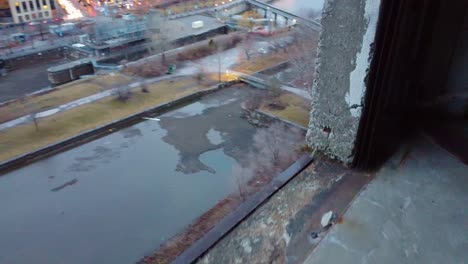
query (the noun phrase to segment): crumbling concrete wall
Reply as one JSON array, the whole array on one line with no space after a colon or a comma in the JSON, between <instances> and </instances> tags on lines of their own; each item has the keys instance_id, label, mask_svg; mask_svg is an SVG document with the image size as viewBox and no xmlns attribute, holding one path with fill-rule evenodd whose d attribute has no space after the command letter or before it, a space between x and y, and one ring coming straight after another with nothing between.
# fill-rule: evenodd
<instances>
[{"instance_id":1,"label":"crumbling concrete wall","mask_svg":"<svg viewBox=\"0 0 468 264\"><path fill-rule=\"evenodd\" d=\"M353 152L364 102L364 98L366 90L366 78L372 58L373 47L379 14L381 0L326 0L322 14L322 30L319 44L316 77L312 91L312 106L307 141L310 146L319 150L346 163L352 162L354 153Z\"/></svg>"}]
</instances>

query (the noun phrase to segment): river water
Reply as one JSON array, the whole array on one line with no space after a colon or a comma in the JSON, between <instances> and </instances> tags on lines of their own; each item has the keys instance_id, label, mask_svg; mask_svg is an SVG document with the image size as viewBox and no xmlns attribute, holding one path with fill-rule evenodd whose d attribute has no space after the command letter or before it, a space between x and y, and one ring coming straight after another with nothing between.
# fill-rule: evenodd
<instances>
[{"instance_id":1,"label":"river water","mask_svg":"<svg viewBox=\"0 0 468 264\"><path fill-rule=\"evenodd\" d=\"M161 121L145 121L73 149L34 163L0 177L0 263L133 263L152 251L164 241L177 233L199 216L235 190L235 181L232 176L234 166L240 166L240 157L251 148L253 136L258 130L239 116L241 102L252 95L253 90L233 88L223 91L180 109L160 116Z\"/></svg>"}]
</instances>

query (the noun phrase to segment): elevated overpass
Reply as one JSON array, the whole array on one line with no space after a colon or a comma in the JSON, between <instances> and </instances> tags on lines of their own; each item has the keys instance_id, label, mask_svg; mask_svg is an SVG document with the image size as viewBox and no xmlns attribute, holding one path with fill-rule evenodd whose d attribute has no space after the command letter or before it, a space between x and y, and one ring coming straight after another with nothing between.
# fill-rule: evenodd
<instances>
[{"instance_id":1,"label":"elevated overpass","mask_svg":"<svg viewBox=\"0 0 468 264\"><path fill-rule=\"evenodd\" d=\"M320 31L321 30L321 26L318 22L298 16L273 6L266 3L255 0L245 0L247 4L257 8L262 9L265 11L265 17L267 16L268 12L274 13L275 21L278 15L283 17L287 20L289 20L296 21L298 24L307 26L307 27L311 28L316 31Z\"/></svg>"},{"instance_id":2,"label":"elevated overpass","mask_svg":"<svg viewBox=\"0 0 468 264\"><path fill-rule=\"evenodd\" d=\"M257 73L253 75L251 75L236 71L228 70L227 73L237 77L238 79L255 87L262 89L269 89L270 87L270 81L268 76L266 76ZM280 85L279 89L293 93L305 99L310 100L312 99L310 93L305 90L304 90L294 87L286 85Z\"/></svg>"}]
</instances>

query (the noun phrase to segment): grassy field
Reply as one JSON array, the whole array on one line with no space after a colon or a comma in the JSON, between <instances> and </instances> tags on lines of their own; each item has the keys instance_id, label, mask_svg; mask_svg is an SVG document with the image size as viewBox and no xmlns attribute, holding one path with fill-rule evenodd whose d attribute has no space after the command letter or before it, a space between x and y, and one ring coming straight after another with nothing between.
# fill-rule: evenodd
<instances>
[{"instance_id":1,"label":"grassy field","mask_svg":"<svg viewBox=\"0 0 468 264\"><path fill-rule=\"evenodd\" d=\"M125 85L131 82L131 78L120 74L107 75L98 75L85 79L79 80L63 85L57 87L56 90L42 95L32 96L29 97L24 100L19 100L5 106L0 107L0 123L20 117L31 113L43 111L78 99L84 97L121 85Z\"/></svg>"},{"instance_id":2,"label":"grassy field","mask_svg":"<svg viewBox=\"0 0 468 264\"><path fill-rule=\"evenodd\" d=\"M123 118L144 110L153 106L185 96L195 92L207 89L209 87L198 85L192 78L175 81L164 81L147 86L150 93L142 93L139 88L134 89L129 100L124 103L113 96L44 118L39 120L39 128L37 132L33 123L29 123L17 126L6 130L0 131L0 160L7 160L24 153L32 151L60 141L90 129L110 123L115 120Z\"/></svg>"},{"instance_id":3,"label":"grassy field","mask_svg":"<svg viewBox=\"0 0 468 264\"><path fill-rule=\"evenodd\" d=\"M310 101L291 93L283 93L277 97L273 100L263 101L259 109L264 112L269 113L278 117L285 120L298 124L305 127L308 127L309 120L309 116L311 108ZM276 102L276 104L282 106L283 109L269 106L272 101Z\"/></svg>"},{"instance_id":4,"label":"grassy field","mask_svg":"<svg viewBox=\"0 0 468 264\"><path fill-rule=\"evenodd\" d=\"M118 119L126 117L150 107L168 101L205 89L218 81L218 73L208 73L200 80L190 78L174 81L163 81L149 86L150 93L142 93L139 88L135 88L129 101L123 102L117 100L115 96L107 98L47 117L39 120L39 131L35 130L34 124L30 123L17 126L0 132L0 160L6 160L22 154L60 141L85 131L111 122ZM6 106L0 107L0 123L32 113L46 110L71 101L94 94L104 90L128 84L132 81L131 77L116 73L111 75L96 76L60 86L54 91L46 94L30 97L25 100L16 101ZM270 108L266 105L262 106L261 110L302 125L306 126L308 122L309 104L302 102L303 99L293 95L283 95L278 98L286 107L280 110ZM259 58L254 61L247 61L237 65L234 69L248 73L255 72L269 67L285 60L285 55L280 53L265 57ZM222 81L228 81L235 78L227 74L222 74Z\"/></svg>"},{"instance_id":5,"label":"grassy field","mask_svg":"<svg viewBox=\"0 0 468 264\"><path fill-rule=\"evenodd\" d=\"M274 53L267 56L260 57L247 61L242 62L238 64L233 67L233 70L249 74L252 73L257 72L278 64L285 61L289 59L288 55L285 54L281 52L277 53Z\"/></svg>"}]
</instances>

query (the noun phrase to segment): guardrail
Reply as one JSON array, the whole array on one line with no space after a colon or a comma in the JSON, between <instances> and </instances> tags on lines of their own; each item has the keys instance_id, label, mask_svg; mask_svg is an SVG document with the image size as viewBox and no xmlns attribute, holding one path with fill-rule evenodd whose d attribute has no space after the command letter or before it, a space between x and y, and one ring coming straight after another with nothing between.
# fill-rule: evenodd
<instances>
[{"instance_id":1,"label":"guardrail","mask_svg":"<svg viewBox=\"0 0 468 264\"><path fill-rule=\"evenodd\" d=\"M299 24L302 24L307 26L317 31L321 31L321 26L318 22L298 16L278 8L268 4L259 1L253 0L246 0L247 3L266 10L270 11L279 15L287 18L296 20Z\"/></svg>"},{"instance_id":2,"label":"guardrail","mask_svg":"<svg viewBox=\"0 0 468 264\"><path fill-rule=\"evenodd\" d=\"M260 89L268 89L268 88L270 84L269 80L267 80L268 76L262 76L261 74L257 73L256 72L256 76L239 72L228 70L225 72L234 76L238 77L238 79L247 83L251 84L251 85ZM310 100L312 99L310 94L305 90L304 90L286 85L282 84L284 85L280 85L280 89L297 95L305 99ZM260 78L263 77L265 78Z\"/></svg>"}]
</instances>

